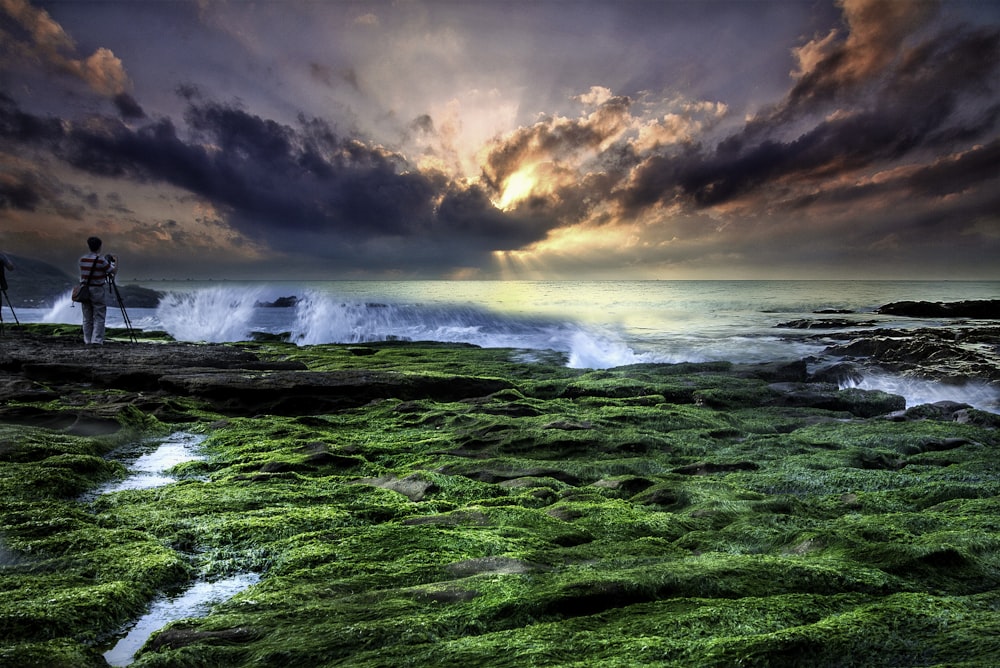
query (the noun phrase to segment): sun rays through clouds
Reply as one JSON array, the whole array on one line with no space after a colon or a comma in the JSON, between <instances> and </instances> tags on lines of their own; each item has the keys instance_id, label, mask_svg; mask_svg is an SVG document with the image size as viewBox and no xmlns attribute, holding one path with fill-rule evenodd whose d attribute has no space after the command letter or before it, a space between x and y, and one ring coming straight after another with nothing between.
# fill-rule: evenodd
<instances>
[{"instance_id":1,"label":"sun rays through clouds","mask_svg":"<svg viewBox=\"0 0 1000 668\"><path fill-rule=\"evenodd\" d=\"M252 265L270 256L302 276L478 277L830 277L876 271L881 276L995 277L1000 179L1000 10L984 4L847 0L831 3L589 3L573 11L563 2L510 5L425 2L210 4L59 2L43 9L24 0L0 3L0 216L0 241L53 260L76 253L81 230L105 228L154 271L189 273L209 255L221 272L260 274ZM180 250L190 265L157 261L168 250Z\"/></svg>"}]
</instances>

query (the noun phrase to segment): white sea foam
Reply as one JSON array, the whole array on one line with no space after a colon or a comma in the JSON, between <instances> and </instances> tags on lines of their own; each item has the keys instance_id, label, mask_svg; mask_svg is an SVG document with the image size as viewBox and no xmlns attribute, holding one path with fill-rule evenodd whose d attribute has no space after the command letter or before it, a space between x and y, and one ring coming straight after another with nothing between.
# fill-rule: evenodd
<instances>
[{"instance_id":1,"label":"white sea foam","mask_svg":"<svg viewBox=\"0 0 1000 668\"><path fill-rule=\"evenodd\" d=\"M959 385L942 383L930 380L909 378L891 374L866 372L863 379L859 383L845 382L842 387L856 387L861 389L878 390L905 397L907 407L944 401L950 401L967 404L976 408L992 412L1000 412L1000 392L995 388L981 382L971 382Z\"/></svg>"},{"instance_id":2,"label":"white sea foam","mask_svg":"<svg viewBox=\"0 0 1000 668\"><path fill-rule=\"evenodd\" d=\"M67 293L58 298L50 309L42 315L41 322L50 323L70 323L81 319L80 311L71 300L71 292Z\"/></svg>"},{"instance_id":3,"label":"white sea foam","mask_svg":"<svg viewBox=\"0 0 1000 668\"><path fill-rule=\"evenodd\" d=\"M783 321L816 317L814 310L833 307L853 312L843 316L861 326L904 328L938 326L939 322L872 314L876 305L903 300L950 301L997 298L1000 282L812 281L619 281L567 282L527 281L444 281L318 282L304 283L250 283L200 284L188 281L170 284L158 310L128 308L134 326L144 329L164 329L180 341L243 341L256 332L287 333L295 344L358 343L396 339L471 343L480 346L563 352L571 367L602 368L645 362L702 362L720 360L745 363L819 356L830 342L816 337L816 331L774 328ZM998 391L990 386L907 382L888 376L867 378L863 387L882 389L906 396L909 405L948 398L997 412ZM19 311L23 321L80 322L80 313L66 294L52 309ZM255 302L270 302L281 296L299 297L294 308L255 308ZM109 305L108 326L121 326L118 310Z\"/></svg>"},{"instance_id":4,"label":"white sea foam","mask_svg":"<svg viewBox=\"0 0 1000 668\"><path fill-rule=\"evenodd\" d=\"M620 336L611 332L599 332L575 323L537 317L523 317L499 314L478 307L350 301L319 293L308 293L296 304L292 340L301 345L328 343L356 343L393 340L457 342L486 347L503 347L537 350L554 350L567 353L570 367L604 368L643 361Z\"/></svg>"},{"instance_id":5,"label":"white sea foam","mask_svg":"<svg viewBox=\"0 0 1000 668\"><path fill-rule=\"evenodd\" d=\"M251 332L250 324L254 314L254 308L263 290L259 289L215 287L187 292L170 292L161 300L155 314L164 330L178 340L189 341L224 342L248 339Z\"/></svg>"},{"instance_id":6,"label":"white sea foam","mask_svg":"<svg viewBox=\"0 0 1000 668\"><path fill-rule=\"evenodd\" d=\"M653 361L639 355L620 338L608 335L600 336L579 329L571 335L569 341L569 357L568 366L575 368L607 368L635 364L644 361Z\"/></svg>"}]
</instances>

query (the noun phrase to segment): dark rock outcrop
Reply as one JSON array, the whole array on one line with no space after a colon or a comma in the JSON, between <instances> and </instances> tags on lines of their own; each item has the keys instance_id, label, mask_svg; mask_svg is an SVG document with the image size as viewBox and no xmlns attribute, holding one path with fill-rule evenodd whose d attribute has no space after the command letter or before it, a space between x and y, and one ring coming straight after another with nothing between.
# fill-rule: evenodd
<instances>
[{"instance_id":1,"label":"dark rock outcrop","mask_svg":"<svg viewBox=\"0 0 1000 668\"><path fill-rule=\"evenodd\" d=\"M148 308L153 309L158 306L163 294L157 291L137 285L128 283L116 283L117 295L114 294L108 306L118 306L123 305L127 308ZM118 294L121 298L121 304L117 298Z\"/></svg>"},{"instance_id":2,"label":"dark rock outcrop","mask_svg":"<svg viewBox=\"0 0 1000 668\"><path fill-rule=\"evenodd\" d=\"M255 307L272 308L286 308L295 306L299 300L297 296L289 296L285 297L281 297L271 302L260 302L262 301L255 302Z\"/></svg>"},{"instance_id":3,"label":"dark rock outcrop","mask_svg":"<svg viewBox=\"0 0 1000 668\"><path fill-rule=\"evenodd\" d=\"M802 408L806 407L841 412L846 412L859 417L874 417L905 409L905 397L880 391L851 388L840 390L835 384L819 383L774 383L768 387L781 396L773 401L775 405Z\"/></svg>"},{"instance_id":4,"label":"dark rock outcrop","mask_svg":"<svg viewBox=\"0 0 1000 668\"><path fill-rule=\"evenodd\" d=\"M0 420L63 426L78 424L84 429L93 429L126 405L134 405L155 416L174 415L173 403L179 396L204 401L209 408L225 415L237 416L264 413L283 415L305 415L361 406L378 399L397 398L405 400L427 399L454 401L485 396L512 386L507 381L457 375L405 374L392 372L347 370L322 372L310 371L300 362L265 360L239 345L141 342L136 344L108 343L101 347L85 346L73 336L46 336L22 332L5 337L0 352ZM7 402L52 398L54 385L63 405L91 406L68 415L54 414L26 416L16 412ZM115 390L114 400L93 408L93 389Z\"/></svg>"},{"instance_id":5,"label":"dark rock outcrop","mask_svg":"<svg viewBox=\"0 0 1000 668\"><path fill-rule=\"evenodd\" d=\"M250 415L258 413L285 415L313 414L358 407L379 399L396 398L404 400L433 399L440 401L453 401L488 395L511 386L505 381L464 376L423 376L390 372L366 371L330 371L326 372L274 370L226 370L185 369L159 376L159 386L168 392L207 400L216 411L228 415Z\"/></svg>"},{"instance_id":6,"label":"dark rock outcrop","mask_svg":"<svg viewBox=\"0 0 1000 668\"><path fill-rule=\"evenodd\" d=\"M983 319L1000 319L1000 300L965 300L967 301L951 302L904 301L886 304L876 309L876 313L897 316L928 318L960 318Z\"/></svg>"},{"instance_id":7,"label":"dark rock outcrop","mask_svg":"<svg viewBox=\"0 0 1000 668\"><path fill-rule=\"evenodd\" d=\"M732 365L732 372L739 377L754 378L768 382L806 382L808 373L806 362L802 360L795 360L791 361L781 361Z\"/></svg>"},{"instance_id":8,"label":"dark rock outcrop","mask_svg":"<svg viewBox=\"0 0 1000 668\"><path fill-rule=\"evenodd\" d=\"M841 386L853 386L862 382L864 375L857 365L847 362L841 362L817 369L808 378L809 382L831 383Z\"/></svg>"},{"instance_id":9,"label":"dark rock outcrop","mask_svg":"<svg viewBox=\"0 0 1000 668\"><path fill-rule=\"evenodd\" d=\"M14 270L5 272L8 287L5 302L8 297L13 307L34 307L38 308L52 306L59 297L68 293L78 280L63 270L45 262L15 255L9 255L15 266Z\"/></svg>"},{"instance_id":10,"label":"dark rock outcrop","mask_svg":"<svg viewBox=\"0 0 1000 668\"><path fill-rule=\"evenodd\" d=\"M919 405L889 416L895 421L908 421L932 419L942 421L956 421L956 415L961 412L965 412L973 407L963 403L950 401L941 401L933 403Z\"/></svg>"},{"instance_id":11,"label":"dark rock outcrop","mask_svg":"<svg viewBox=\"0 0 1000 668\"><path fill-rule=\"evenodd\" d=\"M1000 327L981 327L968 329L950 328L923 328L909 331L893 330L876 330L864 333L854 332L852 340L828 347L824 352L828 355L862 360L887 370L914 376L960 383L976 380L991 382L1000 381Z\"/></svg>"},{"instance_id":12,"label":"dark rock outcrop","mask_svg":"<svg viewBox=\"0 0 1000 668\"><path fill-rule=\"evenodd\" d=\"M775 325L776 328L799 329L842 329L858 327L870 327L875 325L876 323L872 321L859 321L848 319L833 319L829 318L813 319L806 318L782 322Z\"/></svg>"}]
</instances>

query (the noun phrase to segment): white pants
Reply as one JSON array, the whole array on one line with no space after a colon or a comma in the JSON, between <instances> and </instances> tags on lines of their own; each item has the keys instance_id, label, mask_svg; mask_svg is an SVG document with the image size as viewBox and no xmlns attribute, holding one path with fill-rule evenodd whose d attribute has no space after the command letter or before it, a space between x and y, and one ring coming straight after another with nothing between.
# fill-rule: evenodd
<instances>
[{"instance_id":1,"label":"white pants","mask_svg":"<svg viewBox=\"0 0 1000 668\"><path fill-rule=\"evenodd\" d=\"M103 344L105 336L105 325L107 308L106 301L106 287L102 284L89 286L91 301L80 302L83 312L83 338L85 344Z\"/></svg>"}]
</instances>

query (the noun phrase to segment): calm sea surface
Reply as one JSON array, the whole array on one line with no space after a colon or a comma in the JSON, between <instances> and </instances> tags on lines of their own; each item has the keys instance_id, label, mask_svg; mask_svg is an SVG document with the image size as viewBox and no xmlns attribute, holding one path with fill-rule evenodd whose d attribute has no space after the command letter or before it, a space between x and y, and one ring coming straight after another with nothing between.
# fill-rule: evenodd
<instances>
[{"instance_id":1,"label":"calm sea surface","mask_svg":"<svg viewBox=\"0 0 1000 668\"><path fill-rule=\"evenodd\" d=\"M293 341L302 344L378 341L390 338L466 342L482 346L556 350L566 353L571 367L602 368L633 363L725 360L747 362L806 356L823 350L828 342L811 338L818 332L777 328L780 323L803 318L846 318L859 327L869 323L895 327L941 326L941 322L876 315L872 312L880 305L902 300L951 301L1000 298L1000 281L453 281L204 282L187 281L137 283L167 294L158 309L125 308L134 328L164 329L180 340L228 341L246 339L251 332L290 333ZM80 313L66 297L50 310L22 309L17 312L22 321L80 322ZM292 296L299 300L295 307L263 308L254 305ZM124 324L119 309L109 308L109 326ZM827 309L849 311L847 315L819 315L814 312Z\"/></svg>"}]
</instances>

